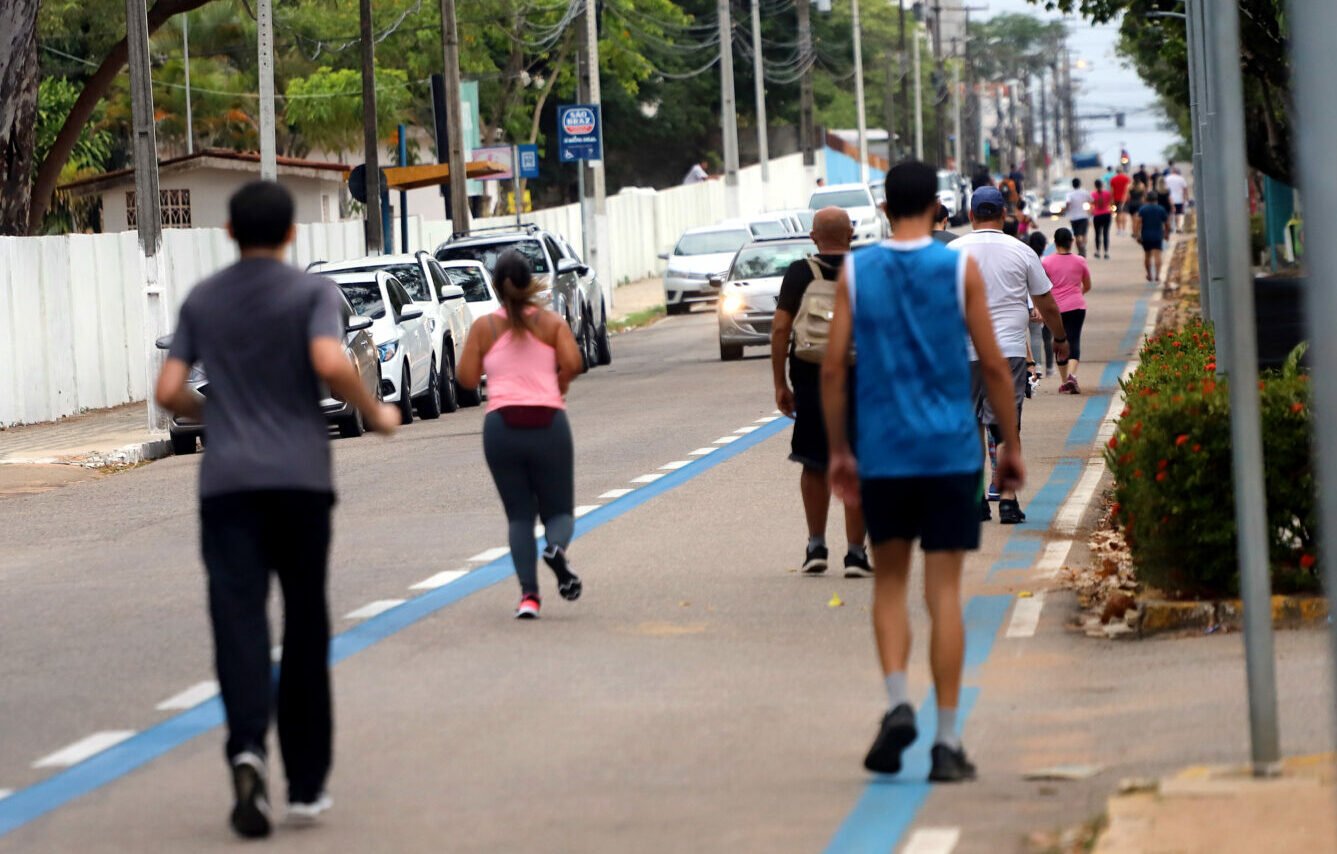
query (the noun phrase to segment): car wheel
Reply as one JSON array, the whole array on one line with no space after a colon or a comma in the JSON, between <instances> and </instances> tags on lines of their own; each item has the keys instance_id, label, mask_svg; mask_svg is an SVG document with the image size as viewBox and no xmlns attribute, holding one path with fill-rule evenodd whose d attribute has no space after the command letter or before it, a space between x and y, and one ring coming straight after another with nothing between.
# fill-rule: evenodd
<instances>
[{"instance_id":1,"label":"car wheel","mask_svg":"<svg viewBox=\"0 0 1337 854\"><path fill-rule=\"evenodd\" d=\"M466 388L459 384L458 378L456 376L455 384L457 401L461 407L474 407L479 406L482 402L482 388L480 383L479 387L472 389Z\"/></svg>"},{"instance_id":2,"label":"car wheel","mask_svg":"<svg viewBox=\"0 0 1337 854\"><path fill-rule=\"evenodd\" d=\"M442 413L442 396L440 375L434 357L429 369L428 388L422 397L416 401L417 410L419 417L425 420L436 420Z\"/></svg>"},{"instance_id":3,"label":"car wheel","mask_svg":"<svg viewBox=\"0 0 1337 854\"><path fill-rule=\"evenodd\" d=\"M401 424L408 425L413 422L413 408L410 393L410 375L407 363L402 367L399 400L397 405L400 411Z\"/></svg>"},{"instance_id":4,"label":"car wheel","mask_svg":"<svg viewBox=\"0 0 1337 854\"><path fill-rule=\"evenodd\" d=\"M440 376L440 387L439 394L441 402L441 412L446 413L456 412L460 405L458 394L458 385L452 357L446 355L444 370Z\"/></svg>"},{"instance_id":5,"label":"car wheel","mask_svg":"<svg viewBox=\"0 0 1337 854\"><path fill-rule=\"evenodd\" d=\"M587 310L584 323L585 331L584 339L585 353L585 361L588 369L599 364L598 345L598 334L592 325L592 312Z\"/></svg>"},{"instance_id":6,"label":"car wheel","mask_svg":"<svg viewBox=\"0 0 1337 854\"><path fill-rule=\"evenodd\" d=\"M611 342L607 322L606 310L605 310L603 322L601 324L596 344L597 358L597 364L601 366L611 365L612 359Z\"/></svg>"},{"instance_id":7,"label":"car wheel","mask_svg":"<svg viewBox=\"0 0 1337 854\"><path fill-rule=\"evenodd\" d=\"M729 345L721 341L719 346L720 348L720 357L722 361L730 361L739 360L743 357L744 349L743 345Z\"/></svg>"},{"instance_id":8,"label":"car wheel","mask_svg":"<svg viewBox=\"0 0 1337 854\"><path fill-rule=\"evenodd\" d=\"M361 411L355 408L351 414L345 416L337 422L337 426L339 434L342 438L356 438L362 436L366 431L365 423Z\"/></svg>"},{"instance_id":9,"label":"car wheel","mask_svg":"<svg viewBox=\"0 0 1337 854\"><path fill-rule=\"evenodd\" d=\"M196 441L196 436L191 433L181 433L174 431L170 431L170 438L173 454L178 455L194 454L197 450Z\"/></svg>"}]
</instances>

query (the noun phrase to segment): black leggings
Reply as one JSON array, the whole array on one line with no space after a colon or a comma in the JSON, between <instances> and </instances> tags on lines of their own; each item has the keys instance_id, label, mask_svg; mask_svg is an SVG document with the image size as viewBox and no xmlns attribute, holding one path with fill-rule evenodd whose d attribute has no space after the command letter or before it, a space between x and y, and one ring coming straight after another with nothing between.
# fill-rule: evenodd
<instances>
[{"instance_id":1,"label":"black leggings","mask_svg":"<svg viewBox=\"0 0 1337 854\"><path fill-rule=\"evenodd\" d=\"M1093 217L1093 223L1095 235L1095 251L1100 252L1103 245L1105 253L1108 253L1110 245L1110 233L1112 214L1098 214Z\"/></svg>"},{"instance_id":2,"label":"black leggings","mask_svg":"<svg viewBox=\"0 0 1337 854\"><path fill-rule=\"evenodd\" d=\"M1087 309L1076 309L1060 313L1069 347L1069 360L1081 360L1081 335ZM1068 364L1068 360L1059 360L1056 364L1063 365Z\"/></svg>"},{"instance_id":3,"label":"black leggings","mask_svg":"<svg viewBox=\"0 0 1337 854\"><path fill-rule=\"evenodd\" d=\"M548 545L566 549L573 535L574 515L573 441L568 419L564 411L557 411L550 426L540 428L519 428L507 426L501 413L495 411L486 415L483 432L484 454L507 514L509 544L516 573L523 594L538 594L537 567L538 554L534 530L536 519L542 520Z\"/></svg>"}]
</instances>

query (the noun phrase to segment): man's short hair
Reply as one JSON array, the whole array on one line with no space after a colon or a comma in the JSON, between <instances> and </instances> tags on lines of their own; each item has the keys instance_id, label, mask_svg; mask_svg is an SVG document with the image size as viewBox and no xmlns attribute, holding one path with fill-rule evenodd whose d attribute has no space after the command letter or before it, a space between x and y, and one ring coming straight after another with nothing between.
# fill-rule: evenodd
<instances>
[{"instance_id":1,"label":"man's short hair","mask_svg":"<svg viewBox=\"0 0 1337 854\"><path fill-rule=\"evenodd\" d=\"M935 222L941 222L945 220L950 220L951 214L948 208L939 202L935 218Z\"/></svg>"},{"instance_id":2,"label":"man's short hair","mask_svg":"<svg viewBox=\"0 0 1337 854\"><path fill-rule=\"evenodd\" d=\"M1073 177L1072 182L1073 189L1080 188L1081 184L1080 178Z\"/></svg>"},{"instance_id":3,"label":"man's short hair","mask_svg":"<svg viewBox=\"0 0 1337 854\"><path fill-rule=\"evenodd\" d=\"M937 202L937 173L933 167L920 161L905 161L891 168L887 173L884 186L888 217L893 220L909 218L921 215Z\"/></svg>"},{"instance_id":4,"label":"man's short hair","mask_svg":"<svg viewBox=\"0 0 1337 854\"><path fill-rule=\"evenodd\" d=\"M1149 203L1155 203L1158 201L1159 197L1158 193L1154 190L1150 190L1146 195L1146 201Z\"/></svg>"},{"instance_id":5,"label":"man's short hair","mask_svg":"<svg viewBox=\"0 0 1337 854\"><path fill-rule=\"evenodd\" d=\"M1074 240L1074 236L1071 230L1065 227L1061 227L1055 231L1053 240L1056 246L1061 248L1068 249L1072 247Z\"/></svg>"},{"instance_id":6,"label":"man's short hair","mask_svg":"<svg viewBox=\"0 0 1337 854\"><path fill-rule=\"evenodd\" d=\"M244 185L229 199L229 221L234 239L240 249L257 248L275 248L283 245L294 220L294 201L288 190L275 181L257 180Z\"/></svg>"}]
</instances>

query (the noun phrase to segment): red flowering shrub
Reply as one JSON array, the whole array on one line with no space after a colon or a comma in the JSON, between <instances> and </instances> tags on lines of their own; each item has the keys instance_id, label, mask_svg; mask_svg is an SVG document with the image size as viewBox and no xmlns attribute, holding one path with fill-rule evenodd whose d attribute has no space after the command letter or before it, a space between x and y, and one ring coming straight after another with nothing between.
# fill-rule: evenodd
<instances>
[{"instance_id":1,"label":"red flowering shrub","mask_svg":"<svg viewBox=\"0 0 1337 854\"><path fill-rule=\"evenodd\" d=\"M1123 385L1126 406L1104 456L1115 475L1115 517L1126 531L1141 581L1172 596L1235 595L1238 586L1231 450L1229 384L1226 378L1201 380L1215 371L1215 346L1211 328L1196 322L1183 331L1149 339L1143 347L1140 366ZM1320 584L1315 556L1316 510L1309 448L1311 433L1308 379L1299 372L1297 351L1282 372L1270 374L1259 384L1273 584L1277 593L1316 590Z\"/></svg>"}]
</instances>

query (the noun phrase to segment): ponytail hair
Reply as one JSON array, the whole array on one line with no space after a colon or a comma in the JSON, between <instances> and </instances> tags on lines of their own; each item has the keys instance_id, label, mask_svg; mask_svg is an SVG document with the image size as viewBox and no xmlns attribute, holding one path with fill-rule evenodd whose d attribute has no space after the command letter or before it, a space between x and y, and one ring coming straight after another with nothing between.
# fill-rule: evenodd
<instances>
[{"instance_id":1,"label":"ponytail hair","mask_svg":"<svg viewBox=\"0 0 1337 854\"><path fill-rule=\"evenodd\" d=\"M523 332L528 329L527 314L531 308L539 308L535 298L541 287L534 282L530 264L522 253L514 249L507 249L498 256L493 273L494 282L501 302L507 313L507 317L514 331Z\"/></svg>"}]
</instances>

